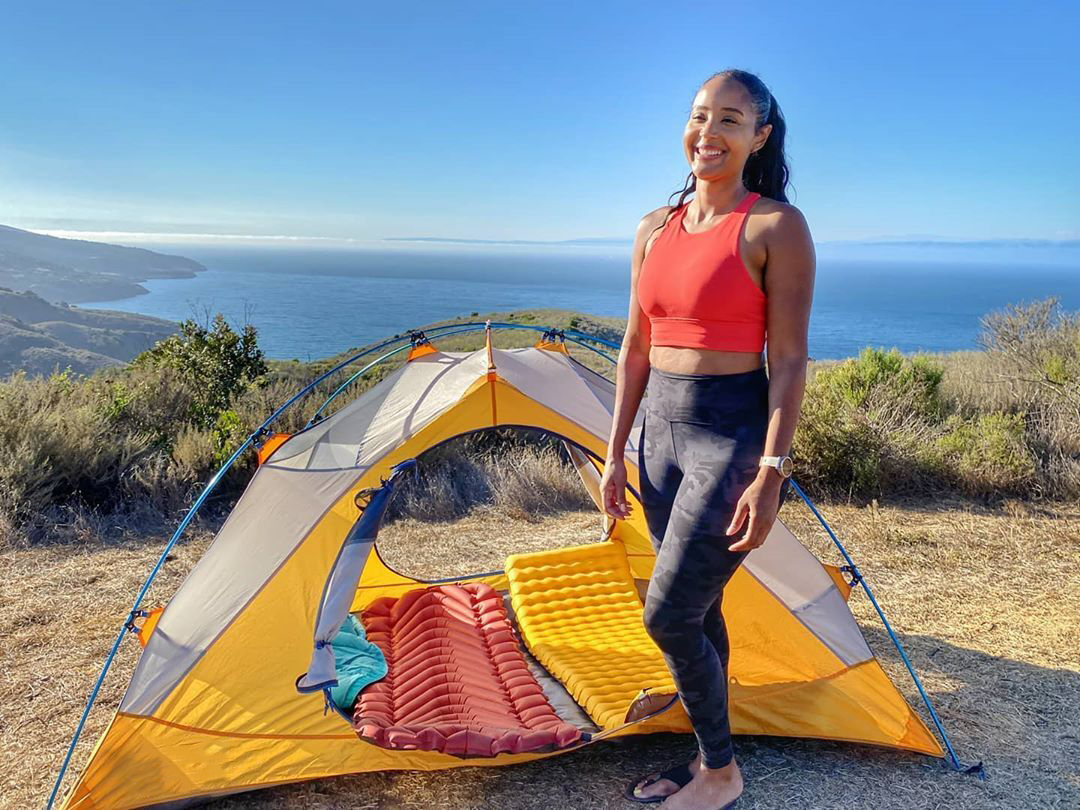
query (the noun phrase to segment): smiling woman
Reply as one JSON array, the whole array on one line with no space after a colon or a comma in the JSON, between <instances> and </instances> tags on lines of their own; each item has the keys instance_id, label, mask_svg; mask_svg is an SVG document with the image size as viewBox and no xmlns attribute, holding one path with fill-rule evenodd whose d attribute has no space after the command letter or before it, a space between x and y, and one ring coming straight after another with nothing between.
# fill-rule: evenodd
<instances>
[{"instance_id":1,"label":"smiling woman","mask_svg":"<svg viewBox=\"0 0 1080 810\"><path fill-rule=\"evenodd\" d=\"M730 739L727 674L730 646L721 606L724 588L748 553L765 541L786 494L793 465L789 453L804 391L815 259L812 239L802 214L786 200L788 170L784 152L786 125L773 95L755 75L739 70L728 70L710 77L695 94L681 141L691 172L676 204L650 211L639 224L632 264L630 314L618 365L615 413L601 488L607 512L618 519L627 517L625 463L620 451L643 397L645 417L638 461L642 507L658 562L643 605L645 628L662 652L699 742L699 758L635 783L626 795L635 802L655 802L670 794L671 808L730 807L744 789ZM762 355L768 344L768 373Z\"/></svg>"}]
</instances>

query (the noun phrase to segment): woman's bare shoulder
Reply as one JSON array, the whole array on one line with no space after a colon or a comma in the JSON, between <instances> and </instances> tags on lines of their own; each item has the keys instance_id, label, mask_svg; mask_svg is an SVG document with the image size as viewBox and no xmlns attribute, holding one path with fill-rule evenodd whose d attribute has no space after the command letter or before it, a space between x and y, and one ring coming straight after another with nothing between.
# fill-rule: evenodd
<instances>
[{"instance_id":1,"label":"woman's bare shoulder","mask_svg":"<svg viewBox=\"0 0 1080 810\"><path fill-rule=\"evenodd\" d=\"M643 231L647 234L664 222L670 212L674 210L677 206L665 205L652 210L644 215L639 222L638 230L639 234Z\"/></svg>"},{"instance_id":2,"label":"woman's bare shoulder","mask_svg":"<svg viewBox=\"0 0 1080 810\"><path fill-rule=\"evenodd\" d=\"M643 258L647 254L652 243L662 230L661 226L667 221L668 214L674 210L675 206L666 205L657 208L645 214L640 220L635 237L635 252Z\"/></svg>"},{"instance_id":3,"label":"woman's bare shoulder","mask_svg":"<svg viewBox=\"0 0 1080 810\"><path fill-rule=\"evenodd\" d=\"M805 222L805 218L801 210L791 203L785 202L762 196L759 200L755 201L750 212L755 215L765 215L780 223Z\"/></svg>"}]
</instances>

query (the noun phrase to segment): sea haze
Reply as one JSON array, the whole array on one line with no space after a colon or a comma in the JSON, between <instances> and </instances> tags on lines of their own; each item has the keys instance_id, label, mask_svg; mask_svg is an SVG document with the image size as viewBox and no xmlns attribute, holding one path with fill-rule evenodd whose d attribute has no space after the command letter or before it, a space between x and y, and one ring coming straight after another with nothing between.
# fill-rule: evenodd
<instances>
[{"instance_id":1,"label":"sea haze","mask_svg":"<svg viewBox=\"0 0 1080 810\"><path fill-rule=\"evenodd\" d=\"M260 344L271 358L317 359L439 320L471 313L550 307L625 317L628 312L630 245L546 247L406 246L383 250L295 247L148 246L191 257L209 268L188 279L152 279L143 283L149 294L124 299L83 304L178 320L221 311L234 326L250 320L258 329ZM1056 295L1066 310L1080 309L1080 267L1056 257L1027 264L1013 255L1003 262L933 258L917 254L899 258L854 258L829 249L819 251L809 337L811 358L820 359L850 357L867 345L911 351L942 351L977 348L980 316L1009 304Z\"/></svg>"}]
</instances>

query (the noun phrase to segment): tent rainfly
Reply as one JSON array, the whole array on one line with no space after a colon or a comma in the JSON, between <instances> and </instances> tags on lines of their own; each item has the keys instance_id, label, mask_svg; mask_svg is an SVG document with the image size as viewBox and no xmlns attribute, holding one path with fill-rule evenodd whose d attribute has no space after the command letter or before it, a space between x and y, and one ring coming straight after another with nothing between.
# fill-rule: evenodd
<instances>
[{"instance_id":1,"label":"tent rainfly","mask_svg":"<svg viewBox=\"0 0 1080 810\"><path fill-rule=\"evenodd\" d=\"M604 520L598 543L511 557L503 570L425 582L391 569L378 554L375 535L395 482L429 448L464 434L504 426L542 431L561 439L595 502L616 393L611 381L569 356L566 337L612 360L590 344L617 346L584 333L550 329L531 347L495 349L489 322L464 326L485 329L486 347L468 352L439 351L423 332L409 332L409 348L408 360L341 409L292 435L268 435L270 422L323 379L357 359L351 358L315 381L271 416L225 465L258 444L260 464L215 539L163 610L140 610L153 570L112 650L134 629L145 644L123 699L62 802L63 808L171 807L243 791L328 776L397 769L433 770L470 765L503 766L558 755L609 737L665 731L692 732L659 653L642 631L641 600L655 561L637 497L640 412L627 443L628 498L635 507L627 520ZM910 668L945 748L899 693L868 646L846 602L856 581L874 598L841 544L848 566L823 565L778 518L765 544L750 553L729 584L723 605L731 636L730 705L733 732L872 743L949 759L955 768L972 770L958 761L914 671ZM500 632L505 656L488 642L494 683L444 697L464 710L452 723L437 714L403 720L406 696L398 694L394 730L371 731L381 715L329 711L328 687L337 683L331 640L350 615L400 623L417 589L427 589L424 611L469 610L468 632ZM382 694L402 689L409 661L405 642L395 649ZM475 654L474 638L448 639L443 661ZM512 688L497 690L503 667L529 661L529 673L518 670ZM175 533L161 561L219 479L219 471ZM49 804L56 800L78 736L77 731ZM109 657L82 717L84 721L113 657ZM444 694L448 689L427 682L417 694ZM460 718L482 717L482 729ZM821 518L800 487L792 487Z\"/></svg>"}]
</instances>

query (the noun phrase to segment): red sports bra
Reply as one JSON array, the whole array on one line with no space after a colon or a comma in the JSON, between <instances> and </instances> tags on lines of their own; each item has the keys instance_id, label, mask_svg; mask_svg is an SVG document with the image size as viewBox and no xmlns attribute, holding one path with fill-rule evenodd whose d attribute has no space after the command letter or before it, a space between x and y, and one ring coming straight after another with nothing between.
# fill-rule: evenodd
<instances>
[{"instance_id":1,"label":"red sports bra","mask_svg":"<svg viewBox=\"0 0 1080 810\"><path fill-rule=\"evenodd\" d=\"M676 210L650 248L641 269L637 283L637 297L642 316L649 318L652 345L659 345L755 352L763 351L766 334L766 296L750 277L739 254L739 239L747 213L761 194L751 191L719 224L699 233L686 233L682 224L689 202Z\"/></svg>"}]
</instances>

